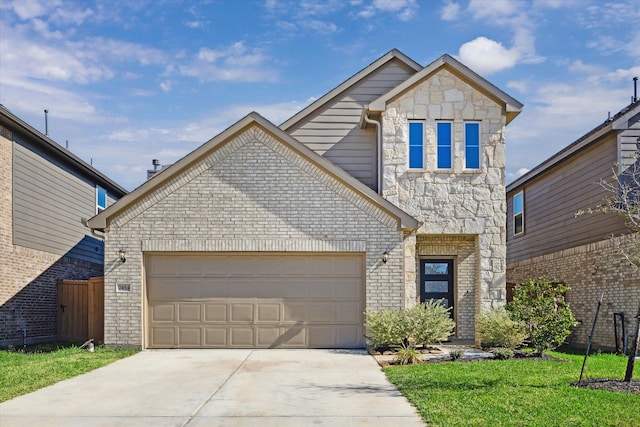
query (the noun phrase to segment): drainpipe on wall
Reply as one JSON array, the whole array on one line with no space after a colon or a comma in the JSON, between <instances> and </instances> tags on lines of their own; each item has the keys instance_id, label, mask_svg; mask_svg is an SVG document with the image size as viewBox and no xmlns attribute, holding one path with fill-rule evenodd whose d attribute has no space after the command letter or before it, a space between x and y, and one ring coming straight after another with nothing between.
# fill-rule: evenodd
<instances>
[{"instance_id":1,"label":"drainpipe on wall","mask_svg":"<svg viewBox=\"0 0 640 427\"><path fill-rule=\"evenodd\" d=\"M376 126L377 132L376 136L377 152L377 166L378 194L382 195L382 145L381 122L368 118L368 112L367 110L363 116L366 123L372 124Z\"/></svg>"}]
</instances>

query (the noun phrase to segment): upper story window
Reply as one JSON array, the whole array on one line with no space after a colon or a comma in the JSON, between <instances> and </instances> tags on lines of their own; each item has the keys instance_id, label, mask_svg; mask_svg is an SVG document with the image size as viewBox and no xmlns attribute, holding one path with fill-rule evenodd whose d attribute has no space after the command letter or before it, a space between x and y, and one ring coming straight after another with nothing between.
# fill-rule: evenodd
<instances>
[{"instance_id":1,"label":"upper story window","mask_svg":"<svg viewBox=\"0 0 640 427\"><path fill-rule=\"evenodd\" d=\"M96 213L99 213L106 209L107 205L107 194L106 190L99 186L96 186Z\"/></svg>"},{"instance_id":2,"label":"upper story window","mask_svg":"<svg viewBox=\"0 0 640 427\"><path fill-rule=\"evenodd\" d=\"M465 169L480 169L480 124L477 122L465 122Z\"/></svg>"},{"instance_id":3,"label":"upper story window","mask_svg":"<svg viewBox=\"0 0 640 427\"><path fill-rule=\"evenodd\" d=\"M420 121L409 121L409 151L408 155L409 159L409 169L424 169L424 123Z\"/></svg>"},{"instance_id":4,"label":"upper story window","mask_svg":"<svg viewBox=\"0 0 640 427\"><path fill-rule=\"evenodd\" d=\"M524 233L524 197L523 192L519 192L513 196L513 223L514 229L513 234L516 236Z\"/></svg>"},{"instance_id":5,"label":"upper story window","mask_svg":"<svg viewBox=\"0 0 640 427\"><path fill-rule=\"evenodd\" d=\"M452 122L437 122L437 169L450 169L452 166Z\"/></svg>"}]
</instances>

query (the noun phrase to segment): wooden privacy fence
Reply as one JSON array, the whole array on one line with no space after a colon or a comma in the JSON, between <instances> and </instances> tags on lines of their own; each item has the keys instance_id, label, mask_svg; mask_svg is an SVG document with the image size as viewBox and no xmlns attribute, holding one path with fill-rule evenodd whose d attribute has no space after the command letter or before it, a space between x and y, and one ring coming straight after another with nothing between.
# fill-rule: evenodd
<instances>
[{"instance_id":1,"label":"wooden privacy fence","mask_svg":"<svg viewBox=\"0 0 640 427\"><path fill-rule=\"evenodd\" d=\"M104 277L95 277L85 281L76 281L62 280L57 282L58 294L58 339L62 341L85 341L92 338L95 343L103 342L104 338Z\"/></svg>"}]
</instances>

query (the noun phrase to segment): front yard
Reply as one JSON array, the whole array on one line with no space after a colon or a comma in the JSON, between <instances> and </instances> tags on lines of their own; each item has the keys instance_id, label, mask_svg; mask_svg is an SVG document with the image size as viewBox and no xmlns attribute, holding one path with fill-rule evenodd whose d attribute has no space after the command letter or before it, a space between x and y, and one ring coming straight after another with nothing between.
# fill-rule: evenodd
<instances>
[{"instance_id":1,"label":"front yard","mask_svg":"<svg viewBox=\"0 0 640 427\"><path fill-rule=\"evenodd\" d=\"M25 351L21 350L0 350L0 402L28 393L66 379L79 375L109 364L117 360L134 354L136 350L119 349L115 350L97 347L93 353L74 347L59 348L55 345L49 346L36 346Z\"/></svg>"},{"instance_id":2,"label":"front yard","mask_svg":"<svg viewBox=\"0 0 640 427\"><path fill-rule=\"evenodd\" d=\"M549 352L549 354L565 361L556 361L517 359L498 361L431 363L407 366L393 366L384 368L386 375L414 405L429 426L610 426L640 427L640 394L635 394L573 387L569 384L578 380L583 356L566 352ZM627 361L626 357L609 354L595 354L588 358L584 379L607 378L623 378ZM640 371L636 366L633 379L640 379Z\"/></svg>"}]
</instances>

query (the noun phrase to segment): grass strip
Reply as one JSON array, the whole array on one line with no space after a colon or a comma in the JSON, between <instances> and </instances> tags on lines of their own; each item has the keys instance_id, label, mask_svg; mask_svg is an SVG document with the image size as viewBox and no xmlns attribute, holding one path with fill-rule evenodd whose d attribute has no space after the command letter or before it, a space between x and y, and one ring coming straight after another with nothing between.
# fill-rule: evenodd
<instances>
[{"instance_id":1,"label":"grass strip","mask_svg":"<svg viewBox=\"0 0 640 427\"><path fill-rule=\"evenodd\" d=\"M127 349L112 349L97 347L93 353L75 346L69 347L36 346L25 350L0 350L0 402L20 396L69 378L76 376L107 365L115 361L134 354L137 350Z\"/></svg>"},{"instance_id":2,"label":"grass strip","mask_svg":"<svg viewBox=\"0 0 640 427\"><path fill-rule=\"evenodd\" d=\"M502 361L495 360L478 362L456 362L407 366L391 366L383 369L387 376L412 403L429 426L613 426L640 427L640 395L636 394L572 387L570 383L578 380L583 356L569 352L549 352L549 354L565 361L515 359ZM626 357L610 354L594 354L588 358L585 378L623 378L627 361ZM637 368L633 379L638 379L640 375Z\"/></svg>"}]
</instances>

